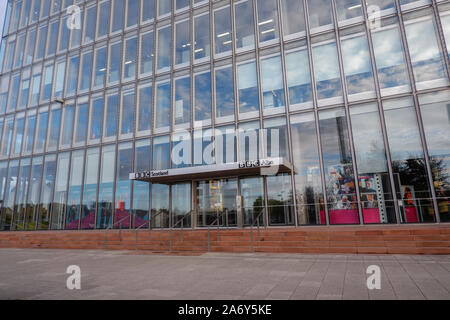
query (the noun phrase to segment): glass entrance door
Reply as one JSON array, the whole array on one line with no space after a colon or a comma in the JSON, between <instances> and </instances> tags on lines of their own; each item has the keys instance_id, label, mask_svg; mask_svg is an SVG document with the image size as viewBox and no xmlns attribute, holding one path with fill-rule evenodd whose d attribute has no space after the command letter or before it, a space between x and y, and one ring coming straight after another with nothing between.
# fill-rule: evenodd
<instances>
[{"instance_id":1,"label":"glass entrance door","mask_svg":"<svg viewBox=\"0 0 450 320\"><path fill-rule=\"evenodd\" d=\"M197 227L207 227L214 223L214 226L229 227L233 227L237 226L237 206L236 201L238 193L238 180L235 178L231 179L212 180L204 181L197 182L196 194L197 208ZM217 224L217 220L219 217L219 224Z\"/></svg>"}]
</instances>

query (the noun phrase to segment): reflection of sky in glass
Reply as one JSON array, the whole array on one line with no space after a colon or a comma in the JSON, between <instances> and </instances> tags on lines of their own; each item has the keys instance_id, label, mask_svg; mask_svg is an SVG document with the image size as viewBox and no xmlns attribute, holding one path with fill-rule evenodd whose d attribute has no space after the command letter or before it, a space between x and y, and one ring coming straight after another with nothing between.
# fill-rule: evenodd
<instances>
[{"instance_id":1,"label":"reflection of sky in glass","mask_svg":"<svg viewBox=\"0 0 450 320\"><path fill-rule=\"evenodd\" d=\"M210 24L209 19L209 14L206 14L195 18L194 22L195 26L195 30L194 32L195 36L194 49L194 55L195 59L199 59L210 56L210 39L209 28Z\"/></svg>"},{"instance_id":2,"label":"reflection of sky in glass","mask_svg":"<svg viewBox=\"0 0 450 320\"><path fill-rule=\"evenodd\" d=\"M327 25L332 25L333 21L331 10L331 0L308 0L309 18L310 28L314 28Z\"/></svg>"},{"instance_id":3,"label":"reflection of sky in glass","mask_svg":"<svg viewBox=\"0 0 450 320\"><path fill-rule=\"evenodd\" d=\"M434 104L424 105L421 108L425 134L427 140L427 144L430 156L448 155L450 151L450 103L443 102Z\"/></svg>"},{"instance_id":4,"label":"reflection of sky in glass","mask_svg":"<svg viewBox=\"0 0 450 320\"><path fill-rule=\"evenodd\" d=\"M162 69L165 68L170 67L170 54L171 32L171 26L158 30L158 54L157 65L158 69Z\"/></svg>"},{"instance_id":5,"label":"reflection of sky in glass","mask_svg":"<svg viewBox=\"0 0 450 320\"><path fill-rule=\"evenodd\" d=\"M314 70L315 78L316 82L338 78L340 77L338 63L336 44L334 43L318 46L313 48L313 52Z\"/></svg>"},{"instance_id":6,"label":"reflection of sky in glass","mask_svg":"<svg viewBox=\"0 0 450 320\"><path fill-rule=\"evenodd\" d=\"M447 49L448 55L450 59L450 13L449 15L443 16L441 16L441 22L443 31L445 38Z\"/></svg>"},{"instance_id":7,"label":"reflection of sky in glass","mask_svg":"<svg viewBox=\"0 0 450 320\"><path fill-rule=\"evenodd\" d=\"M195 119L196 121L200 120L204 120L211 119L211 85L210 72L209 72L195 76Z\"/></svg>"},{"instance_id":8,"label":"reflection of sky in glass","mask_svg":"<svg viewBox=\"0 0 450 320\"><path fill-rule=\"evenodd\" d=\"M155 119L155 127L158 128L165 127L170 125L170 83L164 83L157 86L156 102Z\"/></svg>"},{"instance_id":9,"label":"reflection of sky in glass","mask_svg":"<svg viewBox=\"0 0 450 320\"><path fill-rule=\"evenodd\" d=\"M236 43L236 48L242 48L248 46L253 46L255 41L254 38L254 21L253 8L252 1L248 0L247 1L236 4L235 7Z\"/></svg>"},{"instance_id":10,"label":"reflection of sky in glass","mask_svg":"<svg viewBox=\"0 0 450 320\"><path fill-rule=\"evenodd\" d=\"M345 40L342 41L342 51L344 66L345 73L348 77L348 75L353 75L367 72L371 72L371 66L370 59L369 50L366 38L362 36Z\"/></svg>"},{"instance_id":11,"label":"reflection of sky in glass","mask_svg":"<svg viewBox=\"0 0 450 320\"><path fill-rule=\"evenodd\" d=\"M402 43L399 31L397 27L396 28L387 30L380 31L372 34L373 43L377 65L379 69L381 68L404 64L404 61Z\"/></svg>"},{"instance_id":12,"label":"reflection of sky in glass","mask_svg":"<svg viewBox=\"0 0 450 320\"><path fill-rule=\"evenodd\" d=\"M282 14L283 31L285 35L294 34L305 30L305 21L304 12L303 1L291 0L281 0Z\"/></svg>"}]
</instances>

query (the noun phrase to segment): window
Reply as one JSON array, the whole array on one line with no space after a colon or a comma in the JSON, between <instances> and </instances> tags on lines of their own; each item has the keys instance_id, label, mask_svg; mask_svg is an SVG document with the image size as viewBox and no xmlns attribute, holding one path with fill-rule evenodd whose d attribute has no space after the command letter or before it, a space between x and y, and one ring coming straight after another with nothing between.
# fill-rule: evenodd
<instances>
[{"instance_id":1,"label":"window","mask_svg":"<svg viewBox=\"0 0 450 320\"><path fill-rule=\"evenodd\" d=\"M127 0L127 17L126 24L127 28L130 27L137 25L138 21L139 13L139 0Z\"/></svg>"},{"instance_id":2,"label":"window","mask_svg":"<svg viewBox=\"0 0 450 320\"><path fill-rule=\"evenodd\" d=\"M53 65L48 65L44 67L44 76L41 91L42 89L41 95L40 97L41 101L46 102L50 100L51 96L52 89L53 71Z\"/></svg>"},{"instance_id":3,"label":"window","mask_svg":"<svg viewBox=\"0 0 450 320\"><path fill-rule=\"evenodd\" d=\"M95 218L97 201L97 183L99 167L99 148L91 148L86 150L86 155L84 176L84 180L83 195L81 209L81 229L91 229L95 228Z\"/></svg>"},{"instance_id":4,"label":"window","mask_svg":"<svg viewBox=\"0 0 450 320\"><path fill-rule=\"evenodd\" d=\"M154 19L155 5L155 0L142 0L142 7L141 5L142 11L142 20L145 21L152 20Z\"/></svg>"},{"instance_id":5,"label":"window","mask_svg":"<svg viewBox=\"0 0 450 320\"><path fill-rule=\"evenodd\" d=\"M70 36L70 32L69 28L67 28L68 19L70 19L70 17L69 16L65 16L61 18L60 29L59 37L58 52L60 52L64 50L67 50L69 42Z\"/></svg>"},{"instance_id":6,"label":"window","mask_svg":"<svg viewBox=\"0 0 450 320\"><path fill-rule=\"evenodd\" d=\"M447 53L450 60L450 14L446 14L448 15L441 15L441 18L440 16L443 31L447 48Z\"/></svg>"},{"instance_id":7,"label":"window","mask_svg":"<svg viewBox=\"0 0 450 320\"><path fill-rule=\"evenodd\" d=\"M88 123L88 119L89 111L88 113L89 105L87 102L82 101L78 101L76 113L75 127L74 142L74 146L81 146L85 145L87 132Z\"/></svg>"},{"instance_id":8,"label":"window","mask_svg":"<svg viewBox=\"0 0 450 320\"><path fill-rule=\"evenodd\" d=\"M336 2L337 16L339 22L343 22L343 21L362 17L363 14L361 0L335 0Z\"/></svg>"},{"instance_id":9,"label":"window","mask_svg":"<svg viewBox=\"0 0 450 320\"><path fill-rule=\"evenodd\" d=\"M336 43L332 42L333 43L324 44L313 47L312 50L314 66L314 72L318 99L328 99L342 96L341 82L340 77L339 66L337 54Z\"/></svg>"},{"instance_id":10,"label":"window","mask_svg":"<svg viewBox=\"0 0 450 320\"><path fill-rule=\"evenodd\" d=\"M151 130L152 122L152 85L139 88L138 114L137 123L137 132L141 134L149 134Z\"/></svg>"},{"instance_id":11,"label":"window","mask_svg":"<svg viewBox=\"0 0 450 320\"><path fill-rule=\"evenodd\" d=\"M21 154L24 135L25 117L25 113L18 113L20 114L16 114L14 130L12 142L12 150L11 154L14 158L14 156L18 156Z\"/></svg>"},{"instance_id":12,"label":"window","mask_svg":"<svg viewBox=\"0 0 450 320\"><path fill-rule=\"evenodd\" d=\"M129 178L129 173L132 172L132 153L133 155L132 143L126 142L128 143L122 143L118 145L117 162L116 182L115 201L114 228L130 228L131 189L131 182Z\"/></svg>"},{"instance_id":13,"label":"window","mask_svg":"<svg viewBox=\"0 0 450 320\"><path fill-rule=\"evenodd\" d=\"M190 5L190 1L188 0L177 0L175 1L176 7L176 9L177 11L182 9L186 9Z\"/></svg>"},{"instance_id":14,"label":"window","mask_svg":"<svg viewBox=\"0 0 450 320\"><path fill-rule=\"evenodd\" d=\"M393 0L366 0L367 2L367 6L374 6L378 7L382 14L393 12L395 12L395 1Z\"/></svg>"},{"instance_id":15,"label":"window","mask_svg":"<svg viewBox=\"0 0 450 320\"><path fill-rule=\"evenodd\" d=\"M13 63L14 59L15 41L16 40L12 40L7 43L7 46L4 65L4 71L8 71L11 70Z\"/></svg>"},{"instance_id":16,"label":"window","mask_svg":"<svg viewBox=\"0 0 450 320\"><path fill-rule=\"evenodd\" d=\"M14 120L14 115L12 115L5 118L3 134L1 144L0 155L3 159L9 157L11 150L11 146L13 134Z\"/></svg>"},{"instance_id":17,"label":"window","mask_svg":"<svg viewBox=\"0 0 450 320\"><path fill-rule=\"evenodd\" d=\"M260 143L260 125L259 121L252 121L252 122L239 123L238 135L239 141L238 145L239 147L239 161L249 161L256 160L260 159L260 157L262 150Z\"/></svg>"},{"instance_id":18,"label":"window","mask_svg":"<svg viewBox=\"0 0 450 320\"><path fill-rule=\"evenodd\" d=\"M186 124L188 127L190 123L191 106L190 89L191 88L190 77L185 77L183 78L179 78L175 80L175 87L174 100L175 98L174 107L174 125L181 125Z\"/></svg>"},{"instance_id":19,"label":"window","mask_svg":"<svg viewBox=\"0 0 450 320\"><path fill-rule=\"evenodd\" d=\"M314 112L291 116L291 130L292 148L294 164L297 169L297 174L294 176L296 188L295 196L297 200L297 215L299 225L315 225L325 222L320 220L321 211L324 214L323 201L324 201L322 189L321 172L319 160L316 125L315 121Z\"/></svg>"},{"instance_id":20,"label":"window","mask_svg":"<svg viewBox=\"0 0 450 320\"><path fill-rule=\"evenodd\" d=\"M9 29L9 33L11 33L18 29L17 28L19 23L20 16L22 8L22 1L16 1L14 4L14 6L11 17Z\"/></svg>"},{"instance_id":21,"label":"window","mask_svg":"<svg viewBox=\"0 0 450 320\"><path fill-rule=\"evenodd\" d=\"M0 81L0 114L2 114L6 111L8 96L9 90L8 92L9 86L9 76L3 76ZM0 134L1 136L1 132L0 130Z\"/></svg>"},{"instance_id":22,"label":"window","mask_svg":"<svg viewBox=\"0 0 450 320\"><path fill-rule=\"evenodd\" d=\"M394 205L391 186L387 166L387 160L384 146L378 107L379 106L375 103L350 107L353 137L358 175L358 183L360 191L363 218L365 224L378 223L395 223L396 221Z\"/></svg>"},{"instance_id":23,"label":"window","mask_svg":"<svg viewBox=\"0 0 450 320\"><path fill-rule=\"evenodd\" d=\"M191 166L191 135L185 131L180 132L172 134L172 146L171 151L172 159L172 168L180 168L187 167Z\"/></svg>"},{"instance_id":24,"label":"window","mask_svg":"<svg viewBox=\"0 0 450 320\"><path fill-rule=\"evenodd\" d=\"M125 79L130 79L135 78L136 72L137 50L137 37L133 37L133 38L126 39L125 44L125 48L124 69L124 75L123 75Z\"/></svg>"},{"instance_id":25,"label":"window","mask_svg":"<svg viewBox=\"0 0 450 320\"><path fill-rule=\"evenodd\" d=\"M287 81L289 96L290 109L300 109L312 107L312 90L309 64L308 51L305 49L297 51L286 53L286 65Z\"/></svg>"},{"instance_id":26,"label":"window","mask_svg":"<svg viewBox=\"0 0 450 320\"><path fill-rule=\"evenodd\" d=\"M281 0L282 19L284 36L287 36L305 32L305 21L303 1L293 0Z\"/></svg>"},{"instance_id":27,"label":"window","mask_svg":"<svg viewBox=\"0 0 450 320\"><path fill-rule=\"evenodd\" d=\"M194 17L194 39L195 37L194 46L194 59L196 60L209 58L210 54L210 38L209 29L210 25L209 18L209 14L205 14L203 15Z\"/></svg>"},{"instance_id":28,"label":"window","mask_svg":"<svg viewBox=\"0 0 450 320\"><path fill-rule=\"evenodd\" d=\"M249 63L241 64L237 66L238 98L239 96L239 113L242 114L250 112L260 111L259 110L258 81L257 82L256 64L254 61Z\"/></svg>"},{"instance_id":29,"label":"window","mask_svg":"<svg viewBox=\"0 0 450 320\"><path fill-rule=\"evenodd\" d=\"M163 28L158 30L158 36L157 40L158 40L157 48L158 52L157 59L157 68L159 72L168 71L171 65L170 59L171 47L171 28L170 26Z\"/></svg>"},{"instance_id":30,"label":"window","mask_svg":"<svg viewBox=\"0 0 450 320\"><path fill-rule=\"evenodd\" d=\"M49 226L51 205L52 199L53 189L55 180L56 164L56 154L50 154L45 157L44 167L43 172L42 181L46 183L41 183L40 200L40 204L39 209L40 209L38 221L38 229L42 230L46 230Z\"/></svg>"},{"instance_id":31,"label":"window","mask_svg":"<svg viewBox=\"0 0 450 320\"><path fill-rule=\"evenodd\" d=\"M27 25L28 23L29 18L31 9L32 0L25 0L23 3L23 8L21 18L20 27L23 27Z\"/></svg>"},{"instance_id":32,"label":"window","mask_svg":"<svg viewBox=\"0 0 450 320\"><path fill-rule=\"evenodd\" d=\"M36 112L34 109L34 111L27 113L26 125L25 128L23 152L22 153L23 155L27 155L31 154L34 140L35 129L36 125Z\"/></svg>"},{"instance_id":33,"label":"window","mask_svg":"<svg viewBox=\"0 0 450 320\"><path fill-rule=\"evenodd\" d=\"M36 153L40 153L44 151L44 148L46 139L48 120L48 107L44 107L38 110L38 118L36 134L36 139L34 147L34 152Z\"/></svg>"},{"instance_id":34,"label":"window","mask_svg":"<svg viewBox=\"0 0 450 320\"><path fill-rule=\"evenodd\" d=\"M254 47L255 40L254 37L254 21L253 2L249 0L247 0L234 4L235 20L235 34L236 48L239 49L247 48L250 49Z\"/></svg>"},{"instance_id":35,"label":"window","mask_svg":"<svg viewBox=\"0 0 450 320\"><path fill-rule=\"evenodd\" d=\"M331 28L333 24L332 6L332 2L329 0L307 0L308 7L309 13L309 23L311 29L318 28Z\"/></svg>"},{"instance_id":36,"label":"window","mask_svg":"<svg viewBox=\"0 0 450 320\"><path fill-rule=\"evenodd\" d=\"M169 81L165 83L161 83L157 84L156 89L156 97L155 120L155 129L167 130L170 126L170 119L171 119L170 115L171 105L170 101L171 91L171 86Z\"/></svg>"},{"instance_id":37,"label":"window","mask_svg":"<svg viewBox=\"0 0 450 320\"><path fill-rule=\"evenodd\" d=\"M286 125L286 117L278 117L276 118L265 119L263 124L265 131L264 129L265 150L264 157L276 158L279 157L289 160L290 158L289 154L288 139L288 135Z\"/></svg>"},{"instance_id":38,"label":"window","mask_svg":"<svg viewBox=\"0 0 450 320\"><path fill-rule=\"evenodd\" d=\"M122 44L123 43L120 42L110 45L110 50L109 65L108 70L109 68L108 79L108 84L110 84L118 82L120 77L121 53Z\"/></svg>"},{"instance_id":39,"label":"window","mask_svg":"<svg viewBox=\"0 0 450 320\"><path fill-rule=\"evenodd\" d=\"M278 25L277 0L259 0L257 8L258 8L258 22L259 38L259 42L263 42L278 39L279 37Z\"/></svg>"},{"instance_id":40,"label":"window","mask_svg":"<svg viewBox=\"0 0 450 320\"><path fill-rule=\"evenodd\" d=\"M195 121L207 121L201 123L206 124L211 120L211 77L210 72L205 73L194 75L195 94L194 105L194 117Z\"/></svg>"},{"instance_id":41,"label":"window","mask_svg":"<svg viewBox=\"0 0 450 320\"><path fill-rule=\"evenodd\" d=\"M91 82L92 60L92 56L93 56L92 52L87 52L82 54L81 67L81 72L79 88L81 92L89 89L91 86Z\"/></svg>"},{"instance_id":42,"label":"window","mask_svg":"<svg viewBox=\"0 0 450 320\"><path fill-rule=\"evenodd\" d=\"M119 104L119 99L117 93L112 95L108 95L106 99L106 105L104 125L104 129L103 133L104 141L108 141L112 140L116 137L117 131L117 116Z\"/></svg>"},{"instance_id":43,"label":"window","mask_svg":"<svg viewBox=\"0 0 450 320\"><path fill-rule=\"evenodd\" d=\"M107 35L108 31L109 24L110 8L110 4L109 0L107 1L100 2L99 5L97 24L97 37L99 38Z\"/></svg>"},{"instance_id":44,"label":"window","mask_svg":"<svg viewBox=\"0 0 450 320\"><path fill-rule=\"evenodd\" d=\"M102 47L104 48L100 48L95 51L95 60L94 87L103 87L105 81L106 61L107 47Z\"/></svg>"},{"instance_id":45,"label":"window","mask_svg":"<svg viewBox=\"0 0 450 320\"><path fill-rule=\"evenodd\" d=\"M88 43L94 40L95 34L95 26L97 14L96 10L96 6L92 6L88 8L87 8L84 30L83 44L84 43Z\"/></svg>"},{"instance_id":46,"label":"window","mask_svg":"<svg viewBox=\"0 0 450 320\"><path fill-rule=\"evenodd\" d=\"M69 104L63 108L63 118L61 134L60 141L60 148L67 148L71 147L72 142L73 132L74 119L75 109L74 104Z\"/></svg>"},{"instance_id":47,"label":"window","mask_svg":"<svg viewBox=\"0 0 450 320\"><path fill-rule=\"evenodd\" d=\"M151 189L151 228L160 228L169 227L169 218L170 196L170 186L161 184L152 184Z\"/></svg>"},{"instance_id":48,"label":"window","mask_svg":"<svg viewBox=\"0 0 450 320\"><path fill-rule=\"evenodd\" d=\"M262 59L261 62L262 92L263 94L263 103L265 111L268 109L277 108L283 108L280 110L284 110L285 104L284 92L283 77L282 69L281 64L281 56L274 56L274 57Z\"/></svg>"},{"instance_id":49,"label":"window","mask_svg":"<svg viewBox=\"0 0 450 320\"><path fill-rule=\"evenodd\" d=\"M214 11L214 23L215 45L215 55L226 53L230 53L232 49L231 23L230 9L229 5L225 7L218 10Z\"/></svg>"},{"instance_id":50,"label":"window","mask_svg":"<svg viewBox=\"0 0 450 320\"><path fill-rule=\"evenodd\" d=\"M31 158L26 158L20 160L20 167L18 179L16 185L16 192L14 210L13 220L14 226L11 226L11 230L23 230L24 222L25 218L26 198L27 193L30 180L29 179L30 172L31 166Z\"/></svg>"},{"instance_id":51,"label":"window","mask_svg":"<svg viewBox=\"0 0 450 320\"><path fill-rule=\"evenodd\" d=\"M175 39L176 43L175 54L175 66L188 65L190 61L190 50L191 46L190 39L190 33L189 20L185 20L175 24Z\"/></svg>"},{"instance_id":52,"label":"window","mask_svg":"<svg viewBox=\"0 0 450 320\"><path fill-rule=\"evenodd\" d=\"M20 74L16 74L11 77L11 83L10 87L11 89L10 96L8 102L7 112L10 112L15 110L17 106L18 97L20 84Z\"/></svg>"},{"instance_id":53,"label":"window","mask_svg":"<svg viewBox=\"0 0 450 320\"><path fill-rule=\"evenodd\" d=\"M216 108L216 118L226 117L230 117L234 118L235 107L234 100L234 89L233 70L231 66L215 70L215 86Z\"/></svg>"},{"instance_id":54,"label":"window","mask_svg":"<svg viewBox=\"0 0 450 320\"><path fill-rule=\"evenodd\" d=\"M18 36L17 42L16 45L16 53L14 59L14 68L17 68L21 66L22 65L23 55L25 43L25 38L26 34L25 33L23 34Z\"/></svg>"},{"instance_id":55,"label":"window","mask_svg":"<svg viewBox=\"0 0 450 320\"><path fill-rule=\"evenodd\" d=\"M450 163L450 138L448 134L450 127L450 99L448 91L419 96L419 101L427 144L430 163L440 217L442 222L450 222L450 213L448 209L448 203L450 196L450 177L449 173Z\"/></svg>"},{"instance_id":56,"label":"window","mask_svg":"<svg viewBox=\"0 0 450 320\"><path fill-rule=\"evenodd\" d=\"M12 219L14 207L15 193L17 185L17 181L19 173L19 160L14 160L9 163L8 173L8 177L5 182L5 186L4 197L2 205L2 211L3 213L2 218L0 221L0 230L8 230L12 228Z\"/></svg>"},{"instance_id":57,"label":"window","mask_svg":"<svg viewBox=\"0 0 450 320\"><path fill-rule=\"evenodd\" d=\"M34 1L33 5L30 19L30 23L32 23L38 20L39 17L40 5L41 0L34 0Z\"/></svg>"},{"instance_id":58,"label":"window","mask_svg":"<svg viewBox=\"0 0 450 320\"><path fill-rule=\"evenodd\" d=\"M418 89L436 86L444 85L448 84L448 78L445 71L445 67L442 58L441 50L436 35L436 30L434 21L432 17L428 16L418 21L416 20L405 22L405 30L415 79ZM443 80L432 83L430 81L436 80L441 79ZM427 47L427 51L423 49Z\"/></svg>"},{"instance_id":59,"label":"window","mask_svg":"<svg viewBox=\"0 0 450 320\"><path fill-rule=\"evenodd\" d=\"M103 97L97 97L92 100L91 104L90 115L89 138L89 143L91 144L100 142L102 125L103 113Z\"/></svg>"},{"instance_id":60,"label":"window","mask_svg":"<svg viewBox=\"0 0 450 320\"><path fill-rule=\"evenodd\" d=\"M102 147L101 155L101 165L100 172L99 191L97 205L97 229L104 229L112 226L112 221L113 199L115 157L115 145L109 145Z\"/></svg>"},{"instance_id":61,"label":"window","mask_svg":"<svg viewBox=\"0 0 450 320\"><path fill-rule=\"evenodd\" d=\"M131 137L134 131L134 122L135 112L134 114L135 106L135 94L134 90L132 91L122 92L122 100L120 120L120 137L123 138Z\"/></svg>"},{"instance_id":62,"label":"window","mask_svg":"<svg viewBox=\"0 0 450 320\"><path fill-rule=\"evenodd\" d=\"M49 56L55 54L58 37L59 21L57 20L52 22L51 22L49 26L49 31L47 48L47 52L46 56Z\"/></svg>"},{"instance_id":63,"label":"window","mask_svg":"<svg viewBox=\"0 0 450 320\"><path fill-rule=\"evenodd\" d=\"M32 86L30 100L30 105L33 106L37 105L39 98L40 87L41 81L41 74L39 73L36 74L35 72L37 71L34 70L39 70L41 69L39 65L39 68L35 69L34 68L32 79Z\"/></svg>"},{"instance_id":64,"label":"window","mask_svg":"<svg viewBox=\"0 0 450 320\"><path fill-rule=\"evenodd\" d=\"M153 140L153 155L152 160L153 158L152 169L155 170L161 170L170 168L170 141L169 136L164 136L160 137L155 137Z\"/></svg>"},{"instance_id":65,"label":"window","mask_svg":"<svg viewBox=\"0 0 450 320\"><path fill-rule=\"evenodd\" d=\"M39 192L41 184L41 178L43 166L43 157L34 157L32 160L32 164L30 178L30 183L27 198L27 204L25 222L25 230L35 230L37 225L38 215Z\"/></svg>"},{"instance_id":66,"label":"window","mask_svg":"<svg viewBox=\"0 0 450 320\"><path fill-rule=\"evenodd\" d=\"M69 58L68 68L66 80L66 93L65 91L66 96L72 95L75 94L77 83L79 67L79 56L77 55Z\"/></svg>"},{"instance_id":67,"label":"window","mask_svg":"<svg viewBox=\"0 0 450 320\"><path fill-rule=\"evenodd\" d=\"M403 50L402 42L399 29L397 25L393 25L392 27L386 28L372 32L372 38L378 74L378 78L380 85L382 95L388 94L393 91L385 89L397 87L397 91L409 91L409 83L408 78Z\"/></svg>"},{"instance_id":68,"label":"window","mask_svg":"<svg viewBox=\"0 0 450 320\"><path fill-rule=\"evenodd\" d=\"M331 225L342 224L360 224L356 194L353 165L350 151L350 147L345 110L342 108L337 108L319 112L319 121L322 149L328 206L329 222ZM320 216L323 222L324 217Z\"/></svg>"},{"instance_id":69,"label":"window","mask_svg":"<svg viewBox=\"0 0 450 320\"><path fill-rule=\"evenodd\" d=\"M195 166L210 165L215 163L214 153L213 146L213 133L212 129L201 129L195 128L193 135L193 165ZM190 161L187 160L187 158L190 158L190 155L186 155L186 162L190 165ZM184 138L185 142L188 138Z\"/></svg>"},{"instance_id":70,"label":"window","mask_svg":"<svg viewBox=\"0 0 450 320\"><path fill-rule=\"evenodd\" d=\"M57 62L55 74L54 96L56 98L61 98L63 94L64 82L65 74L66 62L64 61L59 61L61 62Z\"/></svg>"},{"instance_id":71,"label":"window","mask_svg":"<svg viewBox=\"0 0 450 320\"><path fill-rule=\"evenodd\" d=\"M70 30L70 49L80 46L81 42L82 34L82 28L78 29L74 28ZM80 26L83 26L83 11L81 11L79 16L80 22Z\"/></svg>"},{"instance_id":72,"label":"window","mask_svg":"<svg viewBox=\"0 0 450 320\"><path fill-rule=\"evenodd\" d=\"M153 59L154 55L153 51L153 41L154 35L153 37L153 32L149 32L149 33L144 34L141 36L141 40L140 47L141 45L140 64L140 73L141 75L146 74L151 74L153 71Z\"/></svg>"},{"instance_id":73,"label":"window","mask_svg":"<svg viewBox=\"0 0 450 320\"><path fill-rule=\"evenodd\" d=\"M27 108L30 85L30 71L29 69L22 72L22 77L18 101L18 110Z\"/></svg>"},{"instance_id":74,"label":"window","mask_svg":"<svg viewBox=\"0 0 450 320\"><path fill-rule=\"evenodd\" d=\"M64 214L66 206L67 184L69 176L69 170L70 152L66 152L58 154L58 159L56 173L55 187L52 206L50 207L52 210L51 229L62 229L64 222Z\"/></svg>"},{"instance_id":75,"label":"window","mask_svg":"<svg viewBox=\"0 0 450 320\"><path fill-rule=\"evenodd\" d=\"M157 0L158 4L158 16L164 16L170 14L170 13L172 9L172 0Z\"/></svg>"},{"instance_id":76,"label":"window","mask_svg":"<svg viewBox=\"0 0 450 320\"><path fill-rule=\"evenodd\" d=\"M269 225L290 225L294 224L294 217L292 197L293 194L292 189L291 178L289 174L281 174L274 176L267 176L267 195L269 207L268 209L269 221Z\"/></svg>"},{"instance_id":77,"label":"window","mask_svg":"<svg viewBox=\"0 0 450 320\"><path fill-rule=\"evenodd\" d=\"M41 17L40 16L41 20L43 18L48 17L50 9L51 1L44 1L42 2L41 13L40 11Z\"/></svg>"},{"instance_id":78,"label":"window","mask_svg":"<svg viewBox=\"0 0 450 320\"><path fill-rule=\"evenodd\" d=\"M435 218L431 197L424 157L418 126L414 103L410 97L384 101L383 106L388 139L391 155L392 166L395 184L395 190L397 194L397 199L400 200L401 223L428 222L434 222Z\"/></svg>"},{"instance_id":79,"label":"window","mask_svg":"<svg viewBox=\"0 0 450 320\"><path fill-rule=\"evenodd\" d=\"M58 140L60 131L61 113L61 108L59 107L53 106L55 107L51 107L49 123L48 135L47 142L46 150L49 151L55 151L58 145Z\"/></svg>"},{"instance_id":80,"label":"window","mask_svg":"<svg viewBox=\"0 0 450 320\"><path fill-rule=\"evenodd\" d=\"M236 144L236 135L235 128L234 124L225 126L215 127L214 133L215 137L214 142L215 140L215 159L217 164L230 163L237 161Z\"/></svg>"},{"instance_id":81,"label":"window","mask_svg":"<svg viewBox=\"0 0 450 320\"><path fill-rule=\"evenodd\" d=\"M111 0L113 4L112 12L112 16L111 33L113 33L122 30L123 26L124 5L124 0Z\"/></svg>"},{"instance_id":82,"label":"window","mask_svg":"<svg viewBox=\"0 0 450 320\"><path fill-rule=\"evenodd\" d=\"M349 100L353 100L357 98L353 95L365 93L369 93L371 98L375 96L372 68L367 40L365 35L361 36L353 36L349 38L341 38L341 47L343 60L343 64L348 94L350 95ZM367 98L367 94L361 97Z\"/></svg>"},{"instance_id":83,"label":"window","mask_svg":"<svg viewBox=\"0 0 450 320\"><path fill-rule=\"evenodd\" d=\"M26 48L25 50L24 65L27 65L31 63L32 62L34 53L36 36L36 30L34 29L28 32Z\"/></svg>"},{"instance_id":84,"label":"window","mask_svg":"<svg viewBox=\"0 0 450 320\"><path fill-rule=\"evenodd\" d=\"M149 215L149 192L150 190L148 182L138 181L133 181L133 202L134 228L143 227L148 227ZM134 172L141 172L150 170L150 164L151 152L150 147L151 143L150 139L136 141L135 146L135 155Z\"/></svg>"},{"instance_id":85,"label":"window","mask_svg":"<svg viewBox=\"0 0 450 320\"><path fill-rule=\"evenodd\" d=\"M70 173L69 180L66 214L65 221L65 230L76 230L79 228L81 205L81 194L83 173L84 155L84 150L78 150L73 152L72 152Z\"/></svg>"}]
</instances>

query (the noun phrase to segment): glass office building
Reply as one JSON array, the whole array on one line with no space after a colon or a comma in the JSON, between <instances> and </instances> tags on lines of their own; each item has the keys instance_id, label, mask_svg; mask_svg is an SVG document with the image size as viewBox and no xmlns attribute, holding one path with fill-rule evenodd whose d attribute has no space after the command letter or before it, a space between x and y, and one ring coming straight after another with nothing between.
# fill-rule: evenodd
<instances>
[{"instance_id":1,"label":"glass office building","mask_svg":"<svg viewBox=\"0 0 450 320\"><path fill-rule=\"evenodd\" d=\"M270 226L367 224L450 223L450 2L434 0L79 0L9 0L0 50L0 230L61 230L123 228L165 228L181 226L199 228L209 226L217 216L222 227L245 227L258 222ZM166 181L145 181L130 179L130 173L169 169L191 170L274 157L292 164L289 170L268 175L242 170L225 175L212 172Z\"/></svg>"}]
</instances>

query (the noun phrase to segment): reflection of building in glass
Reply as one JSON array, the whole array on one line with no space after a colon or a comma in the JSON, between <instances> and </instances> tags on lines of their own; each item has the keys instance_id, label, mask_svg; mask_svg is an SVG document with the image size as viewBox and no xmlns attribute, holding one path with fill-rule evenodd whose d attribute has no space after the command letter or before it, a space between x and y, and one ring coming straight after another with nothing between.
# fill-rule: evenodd
<instances>
[{"instance_id":1,"label":"reflection of building in glass","mask_svg":"<svg viewBox=\"0 0 450 320\"><path fill-rule=\"evenodd\" d=\"M17 230L133 228L204 227L213 224L223 227L245 227L257 223L275 226L330 224L377 224L450 222L450 93L449 86L450 28L450 3L442 0L244 0L240 1L136 0L43 1L31 0L8 0L0 53L0 230ZM219 171L221 165L277 157L293 165L267 176L248 168L225 175ZM130 172L158 172L161 178L169 168L183 171L183 179L170 176L157 182L130 180ZM80 9L80 29L69 29L67 7L75 3ZM192 168L206 169L210 164L217 170L209 175L185 174ZM378 19L367 24L370 15Z\"/></svg>"}]
</instances>

